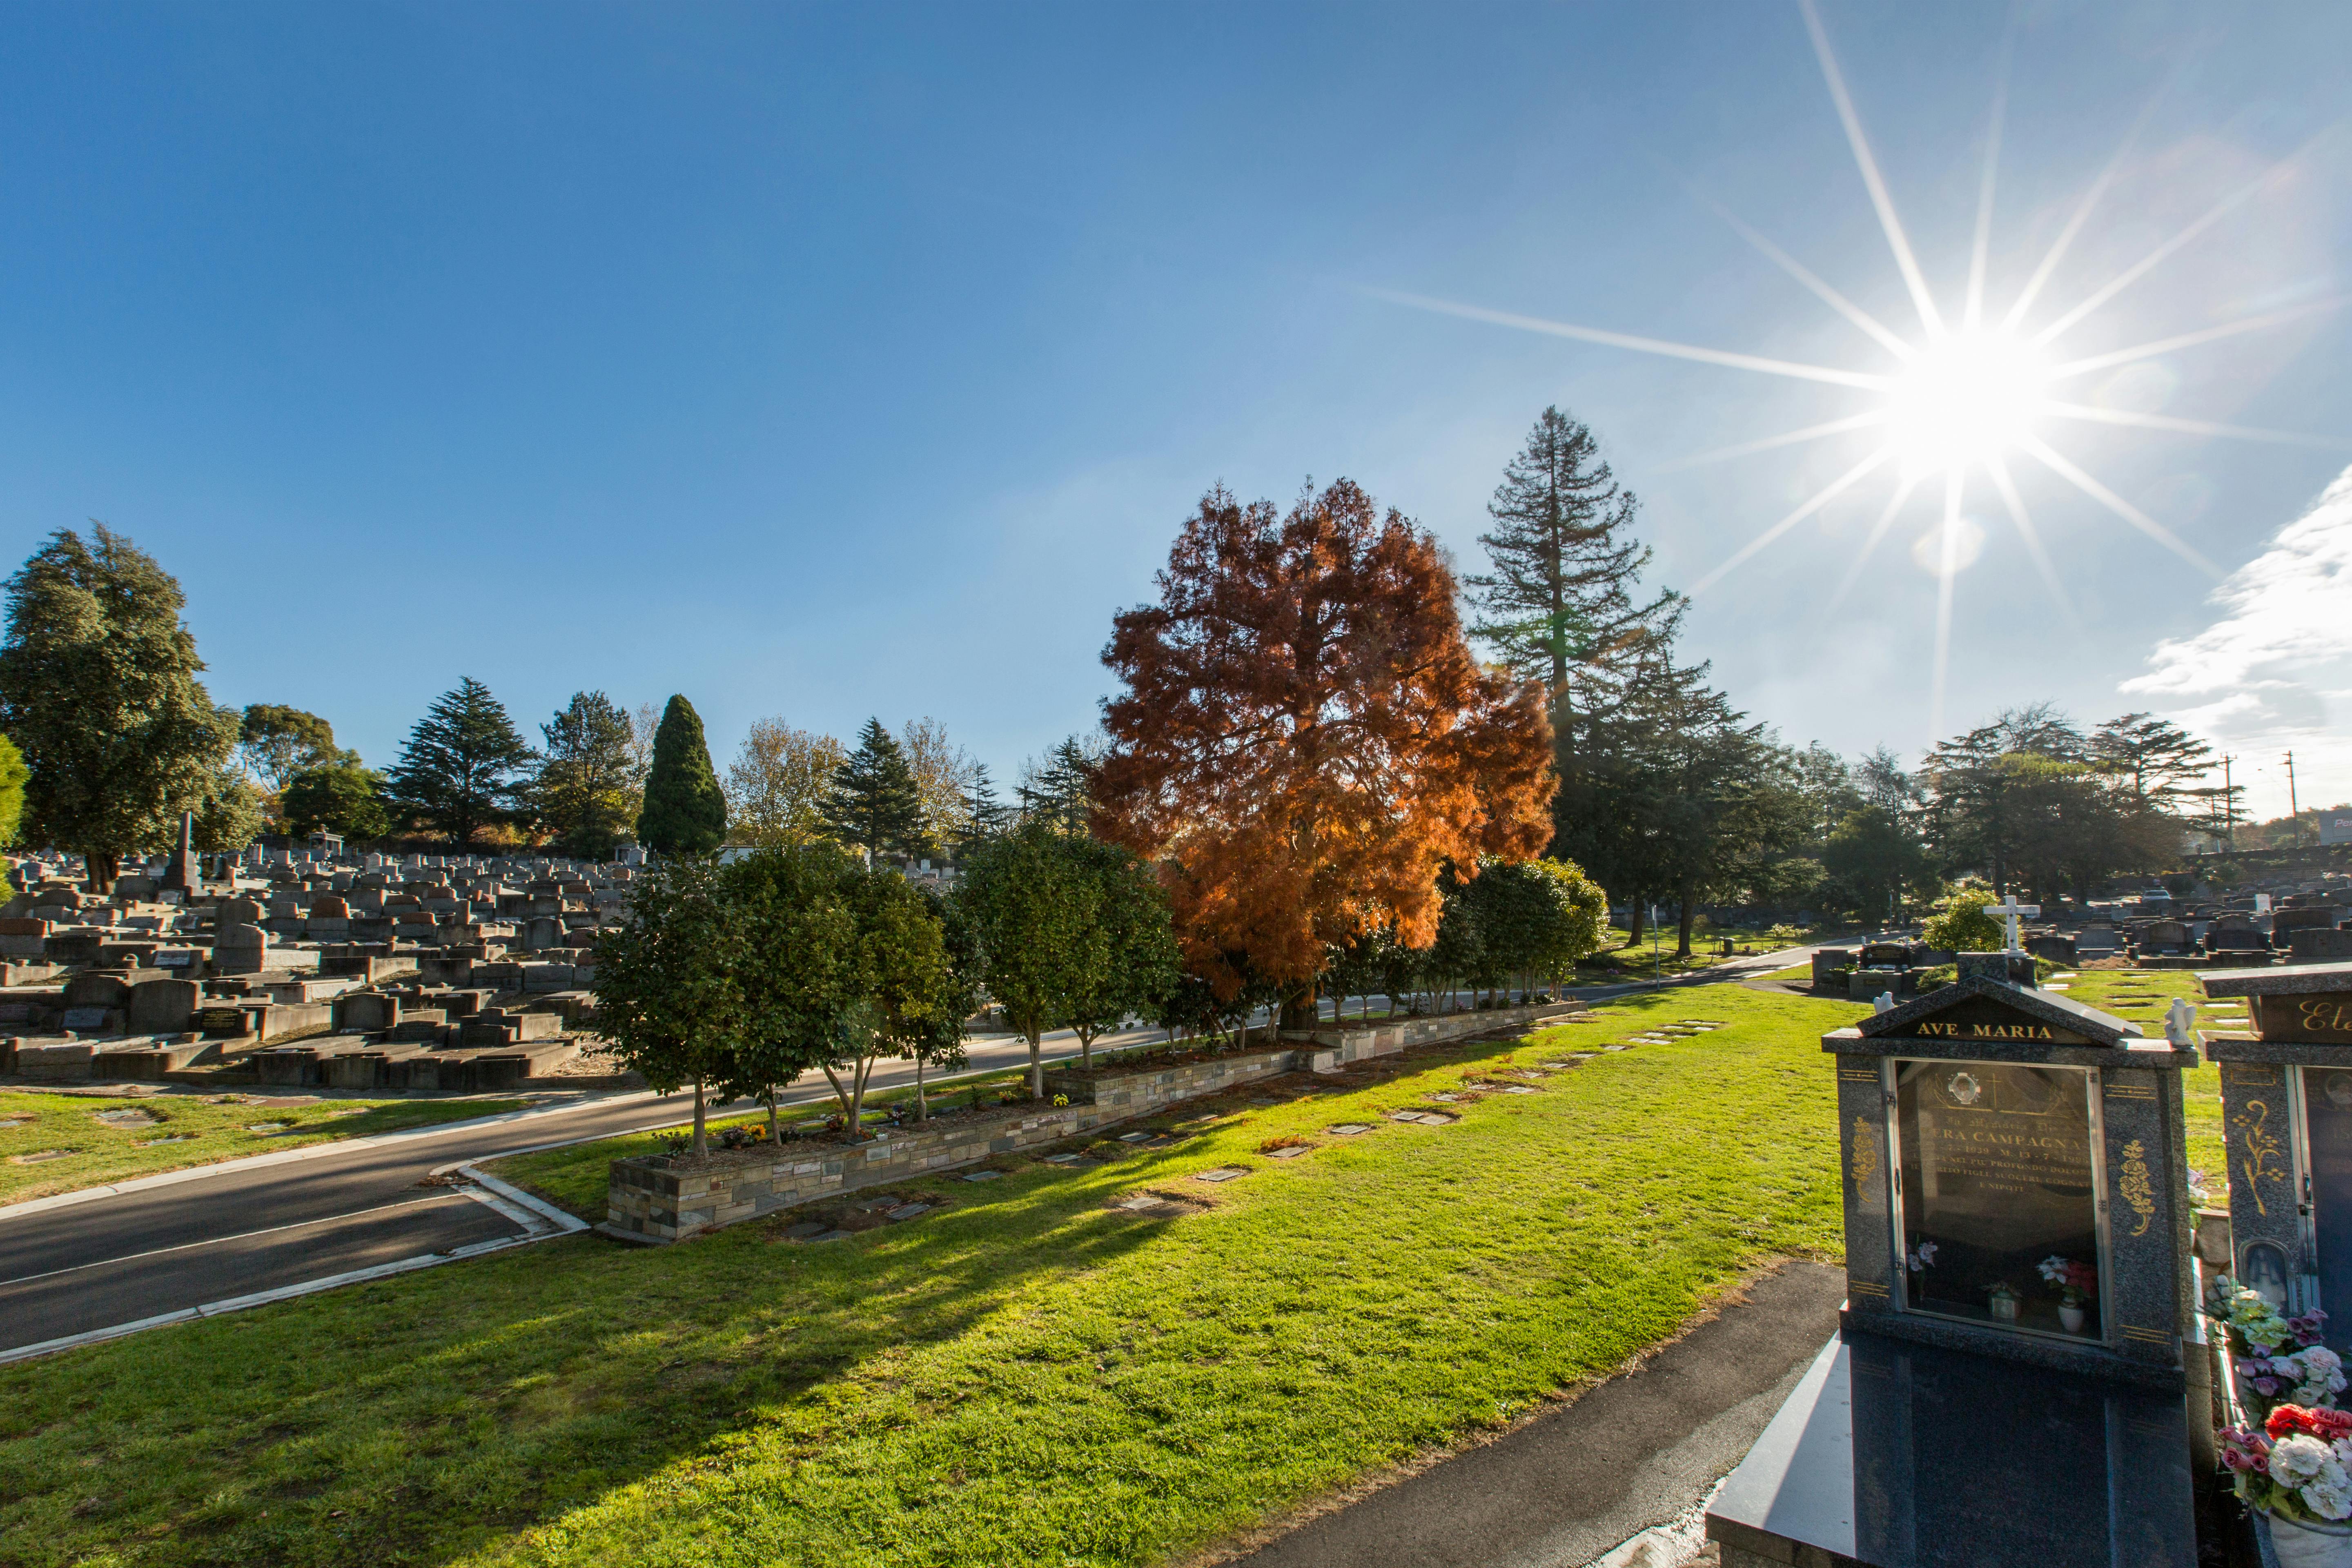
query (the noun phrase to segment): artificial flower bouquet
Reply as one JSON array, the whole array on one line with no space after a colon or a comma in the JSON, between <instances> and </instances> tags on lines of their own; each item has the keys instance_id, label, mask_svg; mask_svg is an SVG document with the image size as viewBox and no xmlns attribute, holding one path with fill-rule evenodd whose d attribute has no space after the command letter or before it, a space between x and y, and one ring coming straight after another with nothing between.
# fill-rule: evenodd
<instances>
[{"instance_id":1,"label":"artificial flower bouquet","mask_svg":"<svg viewBox=\"0 0 2352 1568\"><path fill-rule=\"evenodd\" d=\"M2206 1315L2216 1322L2228 1341L2241 1399L2256 1414L2273 1408L2334 1406L2336 1395L2347 1387L2340 1357L2319 1342L2326 1313L2317 1309L2294 1318L2284 1317L2260 1293L2222 1276L2216 1279L2209 1293Z\"/></svg>"},{"instance_id":2,"label":"artificial flower bouquet","mask_svg":"<svg viewBox=\"0 0 2352 1568\"><path fill-rule=\"evenodd\" d=\"M2232 1474L2236 1493L2252 1508L2296 1523L2337 1524L2352 1517L2352 1414L2283 1404L2273 1408L2261 1426L2226 1429L2221 1435L2221 1462Z\"/></svg>"},{"instance_id":3,"label":"artificial flower bouquet","mask_svg":"<svg viewBox=\"0 0 2352 1568\"><path fill-rule=\"evenodd\" d=\"M2081 1307L2086 1300L2095 1295L2097 1278L2095 1268L2091 1265L2058 1256L2043 1259L2037 1268L2045 1283L2060 1291L2063 1303L2069 1307Z\"/></svg>"}]
</instances>

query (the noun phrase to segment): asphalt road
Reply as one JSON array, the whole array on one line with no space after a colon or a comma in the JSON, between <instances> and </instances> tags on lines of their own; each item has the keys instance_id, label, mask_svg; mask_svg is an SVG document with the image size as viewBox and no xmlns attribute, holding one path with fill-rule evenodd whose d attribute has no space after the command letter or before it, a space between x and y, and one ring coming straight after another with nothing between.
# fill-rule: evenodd
<instances>
[{"instance_id":1,"label":"asphalt road","mask_svg":"<svg viewBox=\"0 0 2352 1568\"><path fill-rule=\"evenodd\" d=\"M245 1305L250 1297L331 1285L358 1270L421 1266L561 1233L561 1227L496 1191L462 1179L457 1186L425 1184L434 1173L538 1146L678 1124L691 1116L691 1094L598 1096L521 1115L227 1163L0 1211L0 1362L60 1341ZM1738 979L1799 963L1807 950L1785 950L1667 981L1668 986ZM1026 1043L1014 1037L987 1037L969 1042L970 1073L1026 1064ZM912 1064L894 1060L877 1067L872 1084L881 1089L912 1082ZM809 1103L831 1098L823 1082L788 1093L784 1103ZM1076 1057L1074 1037L1048 1038L1048 1061ZM1153 1029L1098 1040L1104 1047L1157 1040ZM1579 988L1570 994L1593 1000L1648 987Z\"/></svg>"}]
</instances>

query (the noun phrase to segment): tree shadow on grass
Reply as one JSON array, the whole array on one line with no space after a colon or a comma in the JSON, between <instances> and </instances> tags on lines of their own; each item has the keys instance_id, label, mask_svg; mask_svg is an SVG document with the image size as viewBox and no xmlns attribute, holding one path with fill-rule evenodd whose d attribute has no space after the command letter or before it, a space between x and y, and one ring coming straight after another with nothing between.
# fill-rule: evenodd
<instances>
[{"instance_id":1,"label":"tree shadow on grass","mask_svg":"<svg viewBox=\"0 0 2352 1568\"><path fill-rule=\"evenodd\" d=\"M827 1388L886 1375L893 1352L961 1337L1036 1283L1099 1267L1146 1243L1165 1223L1106 1209L1103 1197L1141 1169L1129 1160L1099 1172L1045 1174L923 1220L816 1246L779 1243L777 1224L750 1224L664 1249L580 1237L117 1342L0 1371L0 1563L67 1563L109 1552L152 1563L443 1563L698 1456L719 1457L780 1415L825 1403Z\"/></svg>"}]
</instances>

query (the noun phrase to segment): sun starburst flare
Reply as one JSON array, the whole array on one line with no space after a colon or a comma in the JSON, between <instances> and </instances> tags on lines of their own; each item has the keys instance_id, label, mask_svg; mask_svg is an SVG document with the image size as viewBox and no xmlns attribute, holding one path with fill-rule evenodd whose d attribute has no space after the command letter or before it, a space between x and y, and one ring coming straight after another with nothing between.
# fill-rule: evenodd
<instances>
[{"instance_id":1,"label":"sun starburst flare","mask_svg":"<svg viewBox=\"0 0 2352 1568\"><path fill-rule=\"evenodd\" d=\"M1706 592L1804 521L1881 469L1893 476L1892 492L1831 602L1842 601L1907 501L1927 481L1941 480L1941 519L1932 538L1937 586L1930 728L1940 736L1956 605L1955 580L1979 533L1963 514L1970 482L1988 481L2043 583L2063 609L2068 598L2011 472L2013 460L2025 458L2199 571L2218 579L2219 567L2051 445L2053 425L2073 423L2342 450L2352 447L2345 439L2096 406L2064 397L2063 384L2095 372L2304 319L2344 303L2336 295L2072 360L2056 357L2055 344L2246 202L2276 185L2318 139L2272 164L2041 326L2029 324L2035 305L2118 174L2164 94L2151 97L2005 312L1990 321L1985 293L2017 16L2003 33L1970 242L1965 300L1956 321L1941 311L1902 223L1813 0L1797 2L1834 109L1918 323L1909 334L1881 321L1712 197L1694 192L1752 247L1824 302L1896 362L1885 372L1795 362L1626 333L1393 289L1365 288L1364 294L1412 308L1546 335L1850 389L1872 400L1860 413L1686 457L1670 468L1717 462L1869 429L1882 440L1865 458L1707 570L1690 592Z\"/></svg>"}]
</instances>

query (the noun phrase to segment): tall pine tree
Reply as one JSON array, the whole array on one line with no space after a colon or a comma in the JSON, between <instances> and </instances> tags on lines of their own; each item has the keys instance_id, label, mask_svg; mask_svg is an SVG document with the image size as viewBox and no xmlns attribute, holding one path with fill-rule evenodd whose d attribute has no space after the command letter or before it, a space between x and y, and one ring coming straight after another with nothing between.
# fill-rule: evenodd
<instances>
[{"instance_id":1,"label":"tall pine tree","mask_svg":"<svg viewBox=\"0 0 2352 1568\"><path fill-rule=\"evenodd\" d=\"M636 829L640 842L649 850L661 855L702 854L719 848L726 837L727 805L709 753L704 730L698 713L682 695L671 696L655 734L652 759Z\"/></svg>"},{"instance_id":2,"label":"tall pine tree","mask_svg":"<svg viewBox=\"0 0 2352 1568\"><path fill-rule=\"evenodd\" d=\"M824 811L826 832L843 844L880 854L918 855L925 849L922 807L919 787L901 745L875 718L860 732L858 746L837 769Z\"/></svg>"},{"instance_id":3,"label":"tall pine tree","mask_svg":"<svg viewBox=\"0 0 2352 1568\"><path fill-rule=\"evenodd\" d=\"M1675 637L1685 601L1670 590L1639 603L1634 591L1652 553L1628 533L1639 509L1637 499L1616 482L1589 426L1548 406L1488 504L1495 529L1480 537L1492 560L1492 573L1465 579L1479 616L1470 633L1494 647L1515 672L1545 682L1553 727L1555 755L1563 787L1555 803L1555 819L1565 825L1578 792L1580 759L1595 750L1604 711L1622 700L1622 687L1642 658Z\"/></svg>"},{"instance_id":4,"label":"tall pine tree","mask_svg":"<svg viewBox=\"0 0 2352 1568\"><path fill-rule=\"evenodd\" d=\"M458 687L441 697L415 727L389 779L389 793L396 806L419 824L446 835L456 846L468 846L481 829L510 821L517 788L516 776L535 756L501 705L484 684L466 676Z\"/></svg>"}]
</instances>

